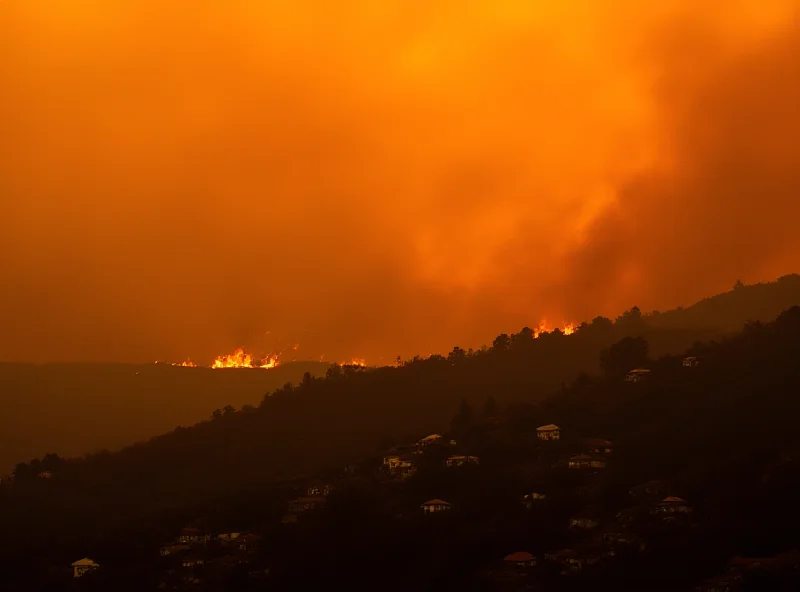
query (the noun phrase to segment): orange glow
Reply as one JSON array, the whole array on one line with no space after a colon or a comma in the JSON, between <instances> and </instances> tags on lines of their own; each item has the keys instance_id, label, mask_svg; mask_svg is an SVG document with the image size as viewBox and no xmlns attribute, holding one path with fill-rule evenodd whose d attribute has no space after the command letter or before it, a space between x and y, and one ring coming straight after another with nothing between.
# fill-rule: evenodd
<instances>
[{"instance_id":1,"label":"orange glow","mask_svg":"<svg viewBox=\"0 0 800 592\"><path fill-rule=\"evenodd\" d=\"M565 323L563 330L564 335L570 335L574 333L575 329L575 325L572 323Z\"/></svg>"},{"instance_id":2,"label":"orange glow","mask_svg":"<svg viewBox=\"0 0 800 592\"><path fill-rule=\"evenodd\" d=\"M272 368L278 365L278 355L268 355L259 362L257 360L254 364L254 359L252 355L247 353L242 348L238 348L231 354L217 357L214 361L211 367L216 369L223 368Z\"/></svg>"},{"instance_id":3,"label":"orange glow","mask_svg":"<svg viewBox=\"0 0 800 592\"><path fill-rule=\"evenodd\" d=\"M216 355L239 345L258 356L303 343L297 359L345 360L358 355L377 361L490 344L499 333L515 333L535 319L588 321L598 315L614 318L630 307L667 310L728 289L737 278L753 284L800 268L800 235L794 227L800 213L800 104L798 0L699 2L680 0L503 0L331 2L151 0L0 1L0 252L14 253L0 264L0 306L0 361L103 361L200 360L219 368L271 366L275 360Z\"/></svg>"},{"instance_id":4,"label":"orange glow","mask_svg":"<svg viewBox=\"0 0 800 592\"><path fill-rule=\"evenodd\" d=\"M190 360L187 360L180 363L175 363L171 364L174 366L187 367L198 367L195 363Z\"/></svg>"}]
</instances>

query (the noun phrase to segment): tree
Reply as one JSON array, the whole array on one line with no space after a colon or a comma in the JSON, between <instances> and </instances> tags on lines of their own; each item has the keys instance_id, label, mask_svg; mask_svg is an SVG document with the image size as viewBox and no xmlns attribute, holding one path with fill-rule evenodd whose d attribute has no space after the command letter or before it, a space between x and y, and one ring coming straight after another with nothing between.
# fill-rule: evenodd
<instances>
[{"instance_id":1,"label":"tree","mask_svg":"<svg viewBox=\"0 0 800 592\"><path fill-rule=\"evenodd\" d=\"M498 336L493 342L492 349L496 351L505 351L509 348L511 341L510 337L504 333Z\"/></svg>"},{"instance_id":2,"label":"tree","mask_svg":"<svg viewBox=\"0 0 800 592\"><path fill-rule=\"evenodd\" d=\"M474 416L474 412L473 409L465 399L463 399L457 413L451 422L451 431L456 434L460 433L472 424Z\"/></svg>"},{"instance_id":3,"label":"tree","mask_svg":"<svg viewBox=\"0 0 800 592\"><path fill-rule=\"evenodd\" d=\"M457 346L448 354L448 361L455 363L464 361L466 358L466 351L461 348Z\"/></svg>"},{"instance_id":4,"label":"tree","mask_svg":"<svg viewBox=\"0 0 800 592\"><path fill-rule=\"evenodd\" d=\"M745 287L745 284L740 280L736 280L736 281L733 287L733 290L739 290Z\"/></svg>"},{"instance_id":5,"label":"tree","mask_svg":"<svg viewBox=\"0 0 800 592\"><path fill-rule=\"evenodd\" d=\"M330 366L326 372L326 379L333 380L342 377L342 370L341 366L337 364L332 364L334 365Z\"/></svg>"},{"instance_id":6,"label":"tree","mask_svg":"<svg viewBox=\"0 0 800 592\"><path fill-rule=\"evenodd\" d=\"M591 326L592 330L600 332L606 332L610 331L613 327L613 322L609 318L601 316L596 316L592 321Z\"/></svg>"},{"instance_id":7,"label":"tree","mask_svg":"<svg viewBox=\"0 0 800 592\"><path fill-rule=\"evenodd\" d=\"M623 314L616 319L615 325L626 330L639 330L644 328L645 323L640 310L636 305L629 310L626 310Z\"/></svg>"},{"instance_id":8,"label":"tree","mask_svg":"<svg viewBox=\"0 0 800 592\"><path fill-rule=\"evenodd\" d=\"M649 347L647 341L642 337L626 337L602 352L600 362L602 368L608 376L617 376L625 374L632 369L646 365L648 361L648 355Z\"/></svg>"}]
</instances>

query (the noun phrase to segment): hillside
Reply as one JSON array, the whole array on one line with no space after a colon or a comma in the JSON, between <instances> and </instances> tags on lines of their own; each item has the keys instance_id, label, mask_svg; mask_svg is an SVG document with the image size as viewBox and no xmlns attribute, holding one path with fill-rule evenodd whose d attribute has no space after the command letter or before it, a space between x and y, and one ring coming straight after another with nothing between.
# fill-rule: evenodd
<instances>
[{"instance_id":1,"label":"hillside","mask_svg":"<svg viewBox=\"0 0 800 592\"><path fill-rule=\"evenodd\" d=\"M298 383L306 371L316 376L322 376L330 365L316 362L285 363L269 370L253 369L214 370L207 368L189 368L158 364L137 365L117 364L0 364L0 435L0 474L10 471L17 462L26 461L50 452L57 452L63 456L75 456L104 449L116 449L170 430L179 425L189 426L209 417L214 410L229 405L257 405L266 393L288 382Z\"/></svg>"},{"instance_id":2,"label":"hillside","mask_svg":"<svg viewBox=\"0 0 800 592\"><path fill-rule=\"evenodd\" d=\"M639 589L690 590L698 580L721 573L732 555L770 557L790 550L800 529L800 470L794 460L800 453L794 422L800 410L800 372L795 355L800 345L800 308L794 307L769 324L748 326L742 333L714 344L693 346L701 365L685 368L680 356L647 361L634 346L642 341L623 338L604 355L606 376L584 376L539 403L512 403L504 396L529 383L521 369L535 362L533 374L569 343L589 343L609 327L584 328L571 338L555 335L535 340L499 337L490 351L469 357L463 352L380 370L331 369L325 380L306 377L296 389L279 389L256 409L227 413L190 429L183 429L111 455L51 463L52 478L43 480L22 466L14 483L3 488L0 515L8 536L0 554L16 564L9 574L40 573L89 553L108 567L101 581L121 589L151 589L166 572L156 557L157 546L189 522L220 532L234 528L255 530L264 536L264 550L251 561L270 567L274 589L354 586L360 588L521 590L520 580L547 590ZM457 452L479 455L480 465L468 470L450 471L441 462L451 452L431 450L418 457L419 474L399 483L381 477L381 449L394 443L415 443L426 431L397 435L416 418L417 424L458 439ZM514 572L516 587L500 587L494 563L513 551L525 550L546 558L567 547L597 562L577 575L562 576L555 557L530 574ZM295 526L280 523L299 473L335 482L340 489L322 509L310 511ZM694 515L668 522L651 514L654 502L632 498L628 491L654 479L665 494L691 500ZM567 467L567 459L584 448L584 438L610 438L615 447L606 469L574 472ZM438 391L457 402L463 393L481 394L480 406L453 406L447 418L434 419L424 402ZM796 589L796 576L757 572L741 590ZM610 554L603 532L646 541L646 550ZM420 502L444 498L454 507L451 515L433 522L420 514ZM518 500L530 491L546 491L548 501L540 511L525 513ZM560 424L563 440L548 444L537 440L537 425ZM627 383L620 374L637 365L650 366L651 374L639 383ZM574 516L589 516L599 524L597 533L568 527ZM210 585L199 589L259 589L245 573L237 587ZM789 587L762 587L774 577ZM217 572L189 570L206 578ZM342 466L358 463L346 474Z\"/></svg>"}]
</instances>

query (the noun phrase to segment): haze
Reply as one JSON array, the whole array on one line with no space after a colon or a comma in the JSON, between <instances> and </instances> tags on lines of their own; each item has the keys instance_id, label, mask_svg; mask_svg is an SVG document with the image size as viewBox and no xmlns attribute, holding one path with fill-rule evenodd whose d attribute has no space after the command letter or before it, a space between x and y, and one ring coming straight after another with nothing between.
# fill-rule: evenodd
<instances>
[{"instance_id":1,"label":"haze","mask_svg":"<svg viewBox=\"0 0 800 592\"><path fill-rule=\"evenodd\" d=\"M489 343L496 334L547 321L554 325L638 306L644 309L672 307L729 288L737 278L750 283L795 271L800 263L800 20L797 0L698 2L570 1L349 2L293 1L4 0L0 10L0 361L208 361L239 346L265 353L300 343L295 358L334 360L357 356L372 362Z\"/></svg>"}]
</instances>

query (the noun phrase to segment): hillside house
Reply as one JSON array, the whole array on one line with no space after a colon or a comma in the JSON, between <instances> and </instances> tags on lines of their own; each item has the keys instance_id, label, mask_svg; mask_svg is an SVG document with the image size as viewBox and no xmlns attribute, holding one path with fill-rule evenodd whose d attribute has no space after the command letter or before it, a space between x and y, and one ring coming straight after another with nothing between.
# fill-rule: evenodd
<instances>
[{"instance_id":1,"label":"hillside house","mask_svg":"<svg viewBox=\"0 0 800 592\"><path fill-rule=\"evenodd\" d=\"M194 527L186 527L181 532L178 538L179 542L185 544L205 544L209 542L211 538L211 536L202 532L198 529Z\"/></svg>"},{"instance_id":2,"label":"hillside house","mask_svg":"<svg viewBox=\"0 0 800 592\"><path fill-rule=\"evenodd\" d=\"M569 519L569 527L574 529L578 529L589 530L597 527L599 523L596 519L584 516L577 516Z\"/></svg>"},{"instance_id":3,"label":"hillside house","mask_svg":"<svg viewBox=\"0 0 800 592\"><path fill-rule=\"evenodd\" d=\"M457 440L454 439L450 439L449 441L449 445L452 446L457 446Z\"/></svg>"},{"instance_id":4,"label":"hillside house","mask_svg":"<svg viewBox=\"0 0 800 592\"><path fill-rule=\"evenodd\" d=\"M443 436L436 434L432 434L427 436L419 441L418 444L419 448L422 449L432 444L437 444L443 442Z\"/></svg>"},{"instance_id":5,"label":"hillside house","mask_svg":"<svg viewBox=\"0 0 800 592\"><path fill-rule=\"evenodd\" d=\"M701 361L695 356L690 356L683 359L682 363L683 367L690 368L697 367Z\"/></svg>"},{"instance_id":6,"label":"hillside house","mask_svg":"<svg viewBox=\"0 0 800 592\"><path fill-rule=\"evenodd\" d=\"M52 478L52 474L50 470L46 470L39 473L38 476L41 479L46 479L44 480L50 479Z\"/></svg>"},{"instance_id":7,"label":"hillside house","mask_svg":"<svg viewBox=\"0 0 800 592\"><path fill-rule=\"evenodd\" d=\"M220 542L226 543L234 540L241 536L241 533L235 532L229 533L223 533L219 534L217 538L218 538Z\"/></svg>"},{"instance_id":8,"label":"hillside house","mask_svg":"<svg viewBox=\"0 0 800 592\"><path fill-rule=\"evenodd\" d=\"M329 485L320 483L316 483L311 485L307 488L307 496L328 496L332 489Z\"/></svg>"},{"instance_id":9,"label":"hillside house","mask_svg":"<svg viewBox=\"0 0 800 592\"><path fill-rule=\"evenodd\" d=\"M298 513L314 509L325 504L326 498L323 496L303 496L289 501L290 513Z\"/></svg>"},{"instance_id":10,"label":"hillside house","mask_svg":"<svg viewBox=\"0 0 800 592\"><path fill-rule=\"evenodd\" d=\"M439 499L435 499L427 501L420 506L423 510L425 514L431 514L450 510L452 505L447 502Z\"/></svg>"},{"instance_id":11,"label":"hillside house","mask_svg":"<svg viewBox=\"0 0 800 592\"><path fill-rule=\"evenodd\" d=\"M650 374L650 369L640 369L642 368L632 370L625 375L625 382L639 382L645 378Z\"/></svg>"},{"instance_id":12,"label":"hillside house","mask_svg":"<svg viewBox=\"0 0 800 592\"><path fill-rule=\"evenodd\" d=\"M251 553L255 551L261 539L259 535L251 533L245 533L236 539L235 543L240 551Z\"/></svg>"},{"instance_id":13,"label":"hillside house","mask_svg":"<svg viewBox=\"0 0 800 592\"><path fill-rule=\"evenodd\" d=\"M741 578L737 575L724 574L704 580L696 587L694 588L695 592L736 592L741 589Z\"/></svg>"},{"instance_id":14,"label":"hillside house","mask_svg":"<svg viewBox=\"0 0 800 592\"><path fill-rule=\"evenodd\" d=\"M608 455L612 454L614 445L611 441L597 438L593 438L586 441L585 445L589 454L596 455Z\"/></svg>"},{"instance_id":15,"label":"hillside house","mask_svg":"<svg viewBox=\"0 0 800 592\"><path fill-rule=\"evenodd\" d=\"M73 577L78 578L95 571L99 569L100 565L94 561L88 558L84 558L72 563L71 566L73 569Z\"/></svg>"},{"instance_id":16,"label":"hillside house","mask_svg":"<svg viewBox=\"0 0 800 592\"><path fill-rule=\"evenodd\" d=\"M634 487L629 490L629 494L633 497L641 501L661 499L667 494L669 488L664 482L656 480L652 480Z\"/></svg>"},{"instance_id":17,"label":"hillside house","mask_svg":"<svg viewBox=\"0 0 800 592\"><path fill-rule=\"evenodd\" d=\"M532 509L535 503L543 501L546 497L546 494L534 492L533 493L524 495L522 499L523 505L528 509Z\"/></svg>"},{"instance_id":18,"label":"hillside house","mask_svg":"<svg viewBox=\"0 0 800 592\"><path fill-rule=\"evenodd\" d=\"M383 466L390 470L400 462L401 455L396 453L392 453L383 457Z\"/></svg>"},{"instance_id":19,"label":"hillside house","mask_svg":"<svg viewBox=\"0 0 800 592\"><path fill-rule=\"evenodd\" d=\"M452 456L446 459L446 466L451 467L459 467L471 464L475 465L479 464L479 458L476 456Z\"/></svg>"},{"instance_id":20,"label":"hillside house","mask_svg":"<svg viewBox=\"0 0 800 592\"><path fill-rule=\"evenodd\" d=\"M504 560L505 564L517 567L525 568L534 567L536 564L536 558L531 554L527 552L516 552L505 557Z\"/></svg>"},{"instance_id":21,"label":"hillside house","mask_svg":"<svg viewBox=\"0 0 800 592\"><path fill-rule=\"evenodd\" d=\"M672 515L687 514L692 512L692 507L684 499L673 496L665 497L661 502L659 502L654 511L655 514L668 515Z\"/></svg>"},{"instance_id":22,"label":"hillside house","mask_svg":"<svg viewBox=\"0 0 800 592\"><path fill-rule=\"evenodd\" d=\"M169 556L184 552L189 550L192 548L188 545L179 543L170 543L163 546L159 549L159 553L161 557Z\"/></svg>"},{"instance_id":23,"label":"hillside house","mask_svg":"<svg viewBox=\"0 0 800 592\"><path fill-rule=\"evenodd\" d=\"M558 425L552 424L548 424L537 428L537 435L538 439L545 441L560 440L560 429Z\"/></svg>"},{"instance_id":24,"label":"hillside house","mask_svg":"<svg viewBox=\"0 0 800 592\"><path fill-rule=\"evenodd\" d=\"M597 457L585 454L581 454L570 457L568 464L569 469L602 469L606 467L606 460L600 457Z\"/></svg>"},{"instance_id":25,"label":"hillside house","mask_svg":"<svg viewBox=\"0 0 800 592\"><path fill-rule=\"evenodd\" d=\"M181 563L182 567L187 568L192 568L204 565L205 562L204 559L196 556L190 556L184 558Z\"/></svg>"}]
</instances>

